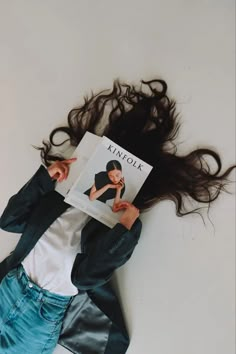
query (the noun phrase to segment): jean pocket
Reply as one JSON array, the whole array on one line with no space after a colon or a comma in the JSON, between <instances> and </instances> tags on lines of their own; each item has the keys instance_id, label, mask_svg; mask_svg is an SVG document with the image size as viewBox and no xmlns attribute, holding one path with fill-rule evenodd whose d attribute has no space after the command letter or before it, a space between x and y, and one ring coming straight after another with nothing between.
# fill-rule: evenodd
<instances>
[{"instance_id":1,"label":"jean pocket","mask_svg":"<svg viewBox=\"0 0 236 354\"><path fill-rule=\"evenodd\" d=\"M47 301L43 301L40 303L39 310L39 316L45 321L51 323L57 323L63 320L66 308L64 306L62 307L53 303L45 302Z\"/></svg>"},{"instance_id":2,"label":"jean pocket","mask_svg":"<svg viewBox=\"0 0 236 354\"><path fill-rule=\"evenodd\" d=\"M9 271L6 275L6 278L9 279L13 278L17 276L17 268L13 268L13 269Z\"/></svg>"}]
</instances>

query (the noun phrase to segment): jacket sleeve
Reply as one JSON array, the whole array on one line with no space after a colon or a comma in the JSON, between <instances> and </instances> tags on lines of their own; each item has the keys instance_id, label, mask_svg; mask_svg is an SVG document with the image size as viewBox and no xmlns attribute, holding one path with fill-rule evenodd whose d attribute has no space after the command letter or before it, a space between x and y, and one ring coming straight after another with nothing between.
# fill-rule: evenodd
<instances>
[{"instance_id":1,"label":"jacket sleeve","mask_svg":"<svg viewBox=\"0 0 236 354\"><path fill-rule=\"evenodd\" d=\"M6 231L17 233L22 233L26 225L32 210L42 196L48 192L54 189L55 183L50 177L47 171L43 165L41 165L32 178L14 195L10 198L7 205L0 218L0 228Z\"/></svg>"},{"instance_id":2,"label":"jacket sleeve","mask_svg":"<svg viewBox=\"0 0 236 354\"><path fill-rule=\"evenodd\" d=\"M116 224L113 228L106 232L102 237L102 242L98 242L97 247L87 254L77 254L72 271L72 281L79 290L88 290L105 284L111 277L115 269L121 266L130 258L135 247L138 242L140 236L142 225L140 219L137 219L130 231L120 223ZM97 236L100 238L101 234Z\"/></svg>"}]
</instances>

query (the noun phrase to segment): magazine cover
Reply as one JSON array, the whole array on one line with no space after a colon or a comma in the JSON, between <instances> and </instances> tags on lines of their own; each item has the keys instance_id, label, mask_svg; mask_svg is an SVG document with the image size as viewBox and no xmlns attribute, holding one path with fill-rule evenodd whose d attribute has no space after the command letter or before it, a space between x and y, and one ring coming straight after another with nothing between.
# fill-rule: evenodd
<instances>
[{"instance_id":1,"label":"magazine cover","mask_svg":"<svg viewBox=\"0 0 236 354\"><path fill-rule=\"evenodd\" d=\"M115 204L122 200L128 201L132 203L139 190L150 172L152 167L116 144L106 137L103 137L97 144L92 155L87 162L79 176L71 187L65 198L65 202L73 206L82 210L91 216L110 227L113 227L119 220L122 211L115 212Z\"/></svg>"}]
</instances>

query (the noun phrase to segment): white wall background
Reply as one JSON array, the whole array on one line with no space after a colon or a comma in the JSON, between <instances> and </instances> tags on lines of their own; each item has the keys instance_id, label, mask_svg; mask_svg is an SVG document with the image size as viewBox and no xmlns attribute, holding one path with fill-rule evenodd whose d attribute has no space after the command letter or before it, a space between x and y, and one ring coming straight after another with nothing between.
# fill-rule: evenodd
<instances>
[{"instance_id":1,"label":"white wall background","mask_svg":"<svg viewBox=\"0 0 236 354\"><path fill-rule=\"evenodd\" d=\"M26 0L0 0L0 146L1 150L0 207L1 212L8 199L32 174L40 163L38 153L30 144L39 144L55 126L65 121L68 111L75 105L81 102L81 97L90 91L110 87L115 77L136 83L141 79L162 77L169 83L169 94L177 100L183 123L180 150L184 152L199 145L215 146L222 154L224 167L235 160L235 6L233 0L164 0L135 1L131 0L50 0L46 1ZM120 296L131 338L131 344L127 354L234 354L235 306L234 274L235 196L223 194L211 209L210 216L214 226L206 219L206 228L199 217L176 218L173 203L164 202L142 217L144 224L142 238L131 260L118 273L118 283ZM7 255L17 242L18 236L0 232L0 259ZM55 353L68 353L65 349L58 346Z\"/></svg>"}]
</instances>

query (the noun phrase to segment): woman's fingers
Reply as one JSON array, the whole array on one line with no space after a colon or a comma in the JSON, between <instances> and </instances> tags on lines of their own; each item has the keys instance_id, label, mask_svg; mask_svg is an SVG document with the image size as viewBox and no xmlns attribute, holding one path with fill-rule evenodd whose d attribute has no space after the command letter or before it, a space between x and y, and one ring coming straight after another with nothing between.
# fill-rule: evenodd
<instances>
[{"instance_id":1,"label":"woman's fingers","mask_svg":"<svg viewBox=\"0 0 236 354\"><path fill-rule=\"evenodd\" d=\"M64 163L64 160L63 162L59 167L59 172L60 176L58 180L58 182L62 182L63 180L67 179L69 172L69 168L68 164Z\"/></svg>"},{"instance_id":2,"label":"woman's fingers","mask_svg":"<svg viewBox=\"0 0 236 354\"><path fill-rule=\"evenodd\" d=\"M121 210L126 209L131 206L133 205L129 202L125 201L121 201L115 204L115 211L117 211Z\"/></svg>"},{"instance_id":3,"label":"woman's fingers","mask_svg":"<svg viewBox=\"0 0 236 354\"><path fill-rule=\"evenodd\" d=\"M67 159L62 161L58 161L54 162L51 166L48 167L48 172L50 176L52 179L56 179L59 182L61 182L68 177L69 171L69 167L72 162L76 161L76 158L70 158L72 159Z\"/></svg>"},{"instance_id":4,"label":"woman's fingers","mask_svg":"<svg viewBox=\"0 0 236 354\"><path fill-rule=\"evenodd\" d=\"M124 177L123 176L120 180L119 184L123 187L125 183L124 181Z\"/></svg>"},{"instance_id":5,"label":"woman's fingers","mask_svg":"<svg viewBox=\"0 0 236 354\"><path fill-rule=\"evenodd\" d=\"M52 168L52 173L54 173L54 176L53 174L52 178L58 180L56 181L61 182L64 178L65 177L67 168L68 168L67 165L63 165L62 163L58 164L60 163L56 164L55 165L53 169Z\"/></svg>"},{"instance_id":6,"label":"woman's fingers","mask_svg":"<svg viewBox=\"0 0 236 354\"><path fill-rule=\"evenodd\" d=\"M63 179L67 179L69 172L69 167L70 166L67 164L72 162L68 162L69 163L65 162L63 161L62 167L63 171Z\"/></svg>"},{"instance_id":7,"label":"woman's fingers","mask_svg":"<svg viewBox=\"0 0 236 354\"><path fill-rule=\"evenodd\" d=\"M114 206L113 204L112 211L114 212L118 212L119 210L117 207L116 203Z\"/></svg>"},{"instance_id":8,"label":"woman's fingers","mask_svg":"<svg viewBox=\"0 0 236 354\"><path fill-rule=\"evenodd\" d=\"M121 207L126 208L132 206L134 205L127 201L120 201L119 204Z\"/></svg>"},{"instance_id":9,"label":"woman's fingers","mask_svg":"<svg viewBox=\"0 0 236 354\"><path fill-rule=\"evenodd\" d=\"M72 157L74 158L66 159L60 162L67 164L71 164L73 162L77 160L77 158L76 157Z\"/></svg>"},{"instance_id":10,"label":"woman's fingers","mask_svg":"<svg viewBox=\"0 0 236 354\"><path fill-rule=\"evenodd\" d=\"M125 210L121 216L119 221L120 221L121 225L122 223L126 228L130 230L132 226L135 221L139 216L140 212L134 205L128 202L126 202L127 208L126 206Z\"/></svg>"}]
</instances>

